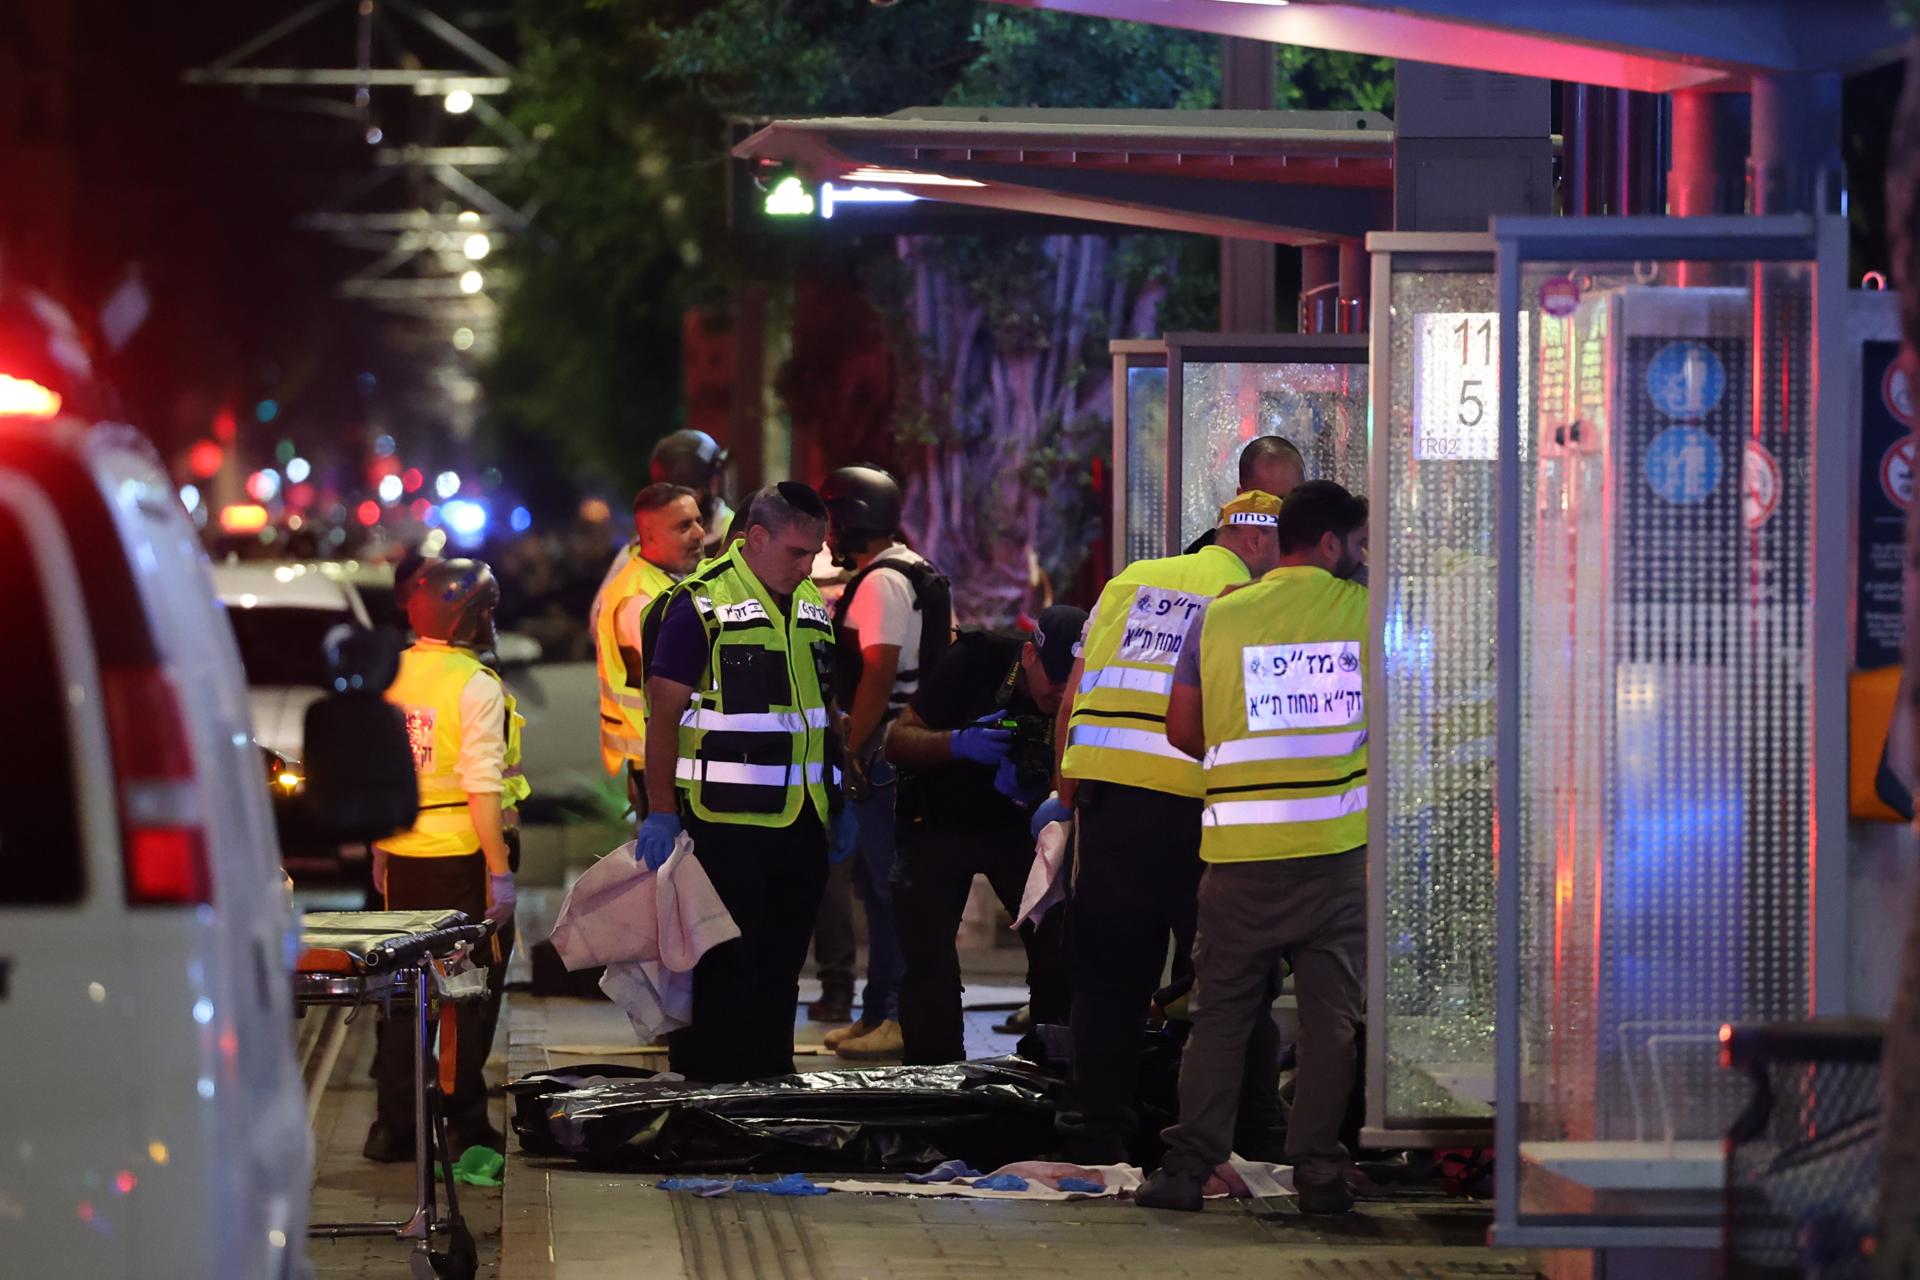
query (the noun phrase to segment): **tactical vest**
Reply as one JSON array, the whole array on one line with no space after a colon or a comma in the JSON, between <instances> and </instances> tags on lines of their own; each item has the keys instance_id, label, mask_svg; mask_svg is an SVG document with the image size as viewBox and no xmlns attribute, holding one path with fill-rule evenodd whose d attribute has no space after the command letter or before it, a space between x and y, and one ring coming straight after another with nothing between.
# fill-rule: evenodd
<instances>
[{"instance_id":1,"label":"tactical vest","mask_svg":"<svg viewBox=\"0 0 1920 1280\"><path fill-rule=\"evenodd\" d=\"M604 583L593 606L594 636L599 680L600 742L603 765L608 773L617 773L629 761L642 768L644 764L645 700L643 684L634 684L621 651L616 622L619 606L637 594L657 598L671 590L672 577L639 554L637 546L629 549L626 562Z\"/></svg>"},{"instance_id":2,"label":"tactical vest","mask_svg":"<svg viewBox=\"0 0 1920 1280\"><path fill-rule=\"evenodd\" d=\"M419 788L419 812L412 830L377 842L394 856L451 857L476 853L481 847L457 770L463 737L460 709L461 695L477 672L500 678L469 650L434 644L417 644L402 652L399 673L385 696L403 711ZM513 695L503 689L505 708L502 808L515 808L531 791L520 768L522 724Z\"/></svg>"},{"instance_id":3,"label":"tactical vest","mask_svg":"<svg viewBox=\"0 0 1920 1280\"><path fill-rule=\"evenodd\" d=\"M1254 861L1335 854L1367 843L1367 729L1365 681L1368 653L1368 590L1316 567L1284 567L1211 605L1201 632L1202 700L1207 751L1203 761L1206 804L1202 816L1202 858L1210 862Z\"/></svg>"},{"instance_id":4,"label":"tactical vest","mask_svg":"<svg viewBox=\"0 0 1920 1280\"><path fill-rule=\"evenodd\" d=\"M865 666L858 635L844 623L857 591L869 576L878 571L893 571L906 579L913 593L914 609L921 614L921 637L917 653L902 653L884 720L890 721L903 710L913 691L902 687L916 683L935 667L951 646L953 629L951 586L948 579L924 559L890 559L871 562L850 580L832 609L836 649L834 693L840 707L849 713Z\"/></svg>"},{"instance_id":5,"label":"tactical vest","mask_svg":"<svg viewBox=\"0 0 1920 1280\"><path fill-rule=\"evenodd\" d=\"M803 581L784 615L746 564L738 543L674 588L672 596L689 595L708 637L709 657L701 682L680 721L676 780L692 813L705 821L778 828L791 825L808 802L824 824L828 817L828 795L825 783L825 747L829 730L824 690L831 685L832 633L829 613L816 587ZM664 617L664 604L649 621Z\"/></svg>"},{"instance_id":6,"label":"tactical vest","mask_svg":"<svg viewBox=\"0 0 1920 1280\"><path fill-rule=\"evenodd\" d=\"M1201 765L1167 741L1165 723L1175 664L1195 611L1229 585L1249 582L1251 574L1235 554L1216 545L1192 554L1135 562L1108 583L1098 602L1094 624L1083 650L1084 674L1075 699L1061 772L1067 777L1098 780L1193 797L1202 795Z\"/></svg>"}]
</instances>

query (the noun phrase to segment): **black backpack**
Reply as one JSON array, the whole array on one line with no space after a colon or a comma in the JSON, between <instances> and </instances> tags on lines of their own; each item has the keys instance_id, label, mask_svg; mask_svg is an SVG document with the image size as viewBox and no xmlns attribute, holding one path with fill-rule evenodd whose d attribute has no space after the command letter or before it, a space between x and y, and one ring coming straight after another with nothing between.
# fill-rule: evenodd
<instances>
[{"instance_id":1,"label":"black backpack","mask_svg":"<svg viewBox=\"0 0 1920 1280\"><path fill-rule=\"evenodd\" d=\"M836 656L834 694L842 710L849 710L862 673L863 658L844 619L857 590L866 577L878 570L891 570L906 578L913 592L914 609L922 614L921 643L909 669L905 655L895 680L916 681L936 667L952 644L953 621L951 581L925 560L888 559L871 562L851 579L835 604L833 614Z\"/></svg>"}]
</instances>

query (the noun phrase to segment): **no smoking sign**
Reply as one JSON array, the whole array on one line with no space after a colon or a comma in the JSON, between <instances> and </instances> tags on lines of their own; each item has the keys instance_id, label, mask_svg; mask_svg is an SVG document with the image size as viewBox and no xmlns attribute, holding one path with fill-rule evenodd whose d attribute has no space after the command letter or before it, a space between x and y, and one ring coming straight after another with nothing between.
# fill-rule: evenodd
<instances>
[{"instance_id":1,"label":"no smoking sign","mask_svg":"<svg viewBox=\"0 0 1920 1280\"><path fill-rule=\"evenodd\" d=\"M1751 530L1757 530L1771 518L1777 509L1780 497L1781 481L1779 465L1770 452L1756 441L1748 440L1745 447L1743 463L1743 513L1746 525Z\"/></svg>"},{"instance_id":2,"label":"no smoking sign","mask_svg":"<svg viewBox=\"0 0 1920 1280\"><path fill-rule=\"evenodd\" d=\"M1911 436L1899 440L1886 450L1880 463L1879 476L1883 492L1896 507L1903 511L1910 507L1913 495L1913 475L1915 459L1915 443Z\"/></svg>"}]
</instances>

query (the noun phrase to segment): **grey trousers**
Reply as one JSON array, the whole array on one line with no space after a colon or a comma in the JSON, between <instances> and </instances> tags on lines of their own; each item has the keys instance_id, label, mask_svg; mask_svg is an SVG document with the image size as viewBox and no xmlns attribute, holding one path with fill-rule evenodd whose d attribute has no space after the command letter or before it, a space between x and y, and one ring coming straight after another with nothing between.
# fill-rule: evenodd
<instances>
[{"instance_id":1,"label":"grey trousers","mask_svg":"<svg viewBox=\"0 0 1920 1280\"><path fill-rule=\"evenodd\" d=\"M1364 847L1333 855L1208 866L1199 891L1192 1024L1180 1070L1180 1122L1166 1131L1165 1168L1196 1174L1208 1172L1230 1155L1247 1040L1256 1019L1269 1016L1269 977L1284 956L1293 968L1300 1020L1295 1091L1285 1150L1299 1180L1322 1184L1340 1176L1350 1158L1338 1136L1355 1073L1355 1035L1363 1011L1366 928L1366 852Z\"/></svg>"}]
</instances>

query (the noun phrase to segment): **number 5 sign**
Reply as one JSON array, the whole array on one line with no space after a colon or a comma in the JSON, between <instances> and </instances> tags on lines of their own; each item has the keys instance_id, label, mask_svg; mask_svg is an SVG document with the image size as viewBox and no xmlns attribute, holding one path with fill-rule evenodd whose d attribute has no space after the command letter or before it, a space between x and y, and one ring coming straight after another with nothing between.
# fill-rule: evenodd
<instances>
[{"instance_id":1,"label":"number 5 sign","mask_svg":"<svg viewBox=\"0 0 1920 1280\"><path fill-rule=\"evenodd\" d=\"M1499 316L1493 312L1447 313L1416 314L1413 355L1413 455L1416 460L1492 460L1497 458Z\"/></svg>"}]
</instances>

